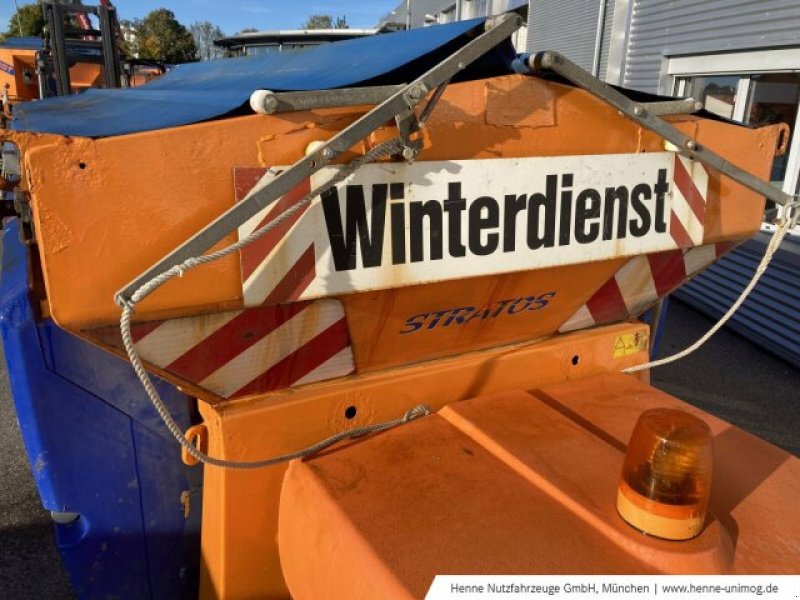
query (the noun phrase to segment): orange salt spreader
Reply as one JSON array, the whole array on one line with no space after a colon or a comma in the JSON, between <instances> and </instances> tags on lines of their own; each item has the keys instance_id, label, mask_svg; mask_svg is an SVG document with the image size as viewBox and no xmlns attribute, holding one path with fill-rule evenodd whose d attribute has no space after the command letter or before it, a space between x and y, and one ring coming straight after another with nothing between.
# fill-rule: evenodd
<instances>
[{"instance_id":1,"label":"orange salt spreader","mask_svg":"<svg viewBox=\"0 0 800 600\"><path fill-rule=\"evenodd\" d=\"M41 279L41 311L62 328L137 362L142 380L154 373L195 397L199 414L182 441L184 460L204 470L200 593L203 598L421 598L436 574L649 573L793 573L800 563L795 499L800 493L800 460L649 385L646 370L623 375L622 371L648 362L650 329L635 317L759 228L766 196L785 204L789 201L763 181L788 134L782 125L751 129L712 117L692 100L658 101L612 89L552 51L513 59L518 73L450 80L500 44L520 25L516 15L470 24L469 40L406 82L320 91L254 92L252 110L191 124L104 137L9 133L20 147ZM631 463L622 471L634 424L649 409L669 409L666 418L644 420ZM183 435L161 405L159 410L177 438ZM642 492L647 481L666 490L658 496ZM671 439L679 440L683 455L668 454ZM687 497L696 511L680 510Z\"/></svg>"}]
</instances>

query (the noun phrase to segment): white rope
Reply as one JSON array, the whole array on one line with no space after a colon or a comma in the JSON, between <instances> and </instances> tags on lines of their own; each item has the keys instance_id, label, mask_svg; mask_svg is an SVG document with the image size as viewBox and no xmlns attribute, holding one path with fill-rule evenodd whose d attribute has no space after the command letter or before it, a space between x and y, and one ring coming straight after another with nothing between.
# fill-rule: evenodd
<instances>
[{"instance_id":1,"label":"white rope","mask_svg":"<svg viewBox=\"0 0 800 600\"><path fill-rule=\"evenodd\" d=\"M356 428L338 433L307 448L291 453L257 461L230 461L209 456L201 451L187 439L163 402L139 356L131 335L131 321L136 305L174 277L182 277L185 272L196 267L219 259L230 254L255 241L291 217L317 197L343 180L365 163L372 162L381 156L396 154L402 150L403 144L399 138L394 138L375 147L349 163L327 182L304 197L278 215L267 224L239 241L211 254L190 258L147 281L134 292L128 300L118 299L122 307L120 329L123 343L133 368L158 414L174 438L193 458L205 464L227 468L252 469L270 466L313 454L342 440L357 437L391 428L429 414L431 409L426 405L418 405L407 411L401 418L386 422Z\"/></svg>"},{"instance_id":2,"label":"white rope","mask_svg":"<svg viewBox=\"0 0 800 600\"><path fill-rule=\"evenodd\" d=\"M776 229L771 238L764 255L752 278L734 303L713 327L694 343L682 351L667 357L631 367L622 370L623 373L632 373L672 363L689 355L706 343L720 328L724 326L745 301L757 284L769 265L774 255L787 233L797 222L798 214L791 215L792 210L797 211L797 207L791 206L787 208L787 215Z\"/></svg>"},{"instance_id":3,"label":"white rope","mask_svg":"<svg viewBox=\"0 0 800 600\"><path fill-rule=\"evenodd\" d=\"M426 405L418 405L408 411L399 419L340 432L307 448L295 452L257 461L231 461L212 457L202 452L186 438L160 397L135 348L130 329L131 321L136 305L171 279L183 276L186 271L229 255L255 241L291 217L317 197L342 181L362 165L385 155L396 154L404 148L401 138L395 138L373 148L362 156L353 160L328 181L285 210L264 226L239 241L211 254L189 258L147 281L134 292L129 299L116 298L121 306L120 329L124 346L135 372L162 421L176 440L193 458L205 464L226 468L252 469L270 466L313 454L342 440L357 437L391 428L429 414L431 409ZM624 369L623 373L632 373L674 362L694 352L712 337L730 318L747 298L762 276L785 236L798 220L797 205L787 208L787 215L776 230L752 279L723 317L702 337L686 349L672 356Z\"/></svg>"}]
</instances>

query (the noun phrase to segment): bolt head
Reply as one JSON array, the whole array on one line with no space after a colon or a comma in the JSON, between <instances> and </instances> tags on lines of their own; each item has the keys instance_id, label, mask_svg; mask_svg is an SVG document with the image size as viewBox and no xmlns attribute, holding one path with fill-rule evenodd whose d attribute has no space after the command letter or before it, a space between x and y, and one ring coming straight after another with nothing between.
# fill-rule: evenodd
<instances>
[{"instance_id":1,"label":"bolt head","mask_svg":"<svg viewBox=\"0 0 800 600\"><path fill-rule=\"evenodd\" d=\"M413 160L416 156L418 152L414 149L409 147L405 147L402 152L403 158L409 161Z\"/></svg>"},{"instance_id":2,"label":"bolt head","mask_svg":"<svg viewBox=\"0 0 800 600\"><path fill-rule=\"evenodd\" d=\"M640 116L644 114L644 109L640 106L635 106L633 111L635 115Z\"/></svg>"},{"instance_id":3,"label":"bolt head","mask_svg":"<svg viewBox=\"0 0 800 600\"><path fill-rule=\"evenodd\" d=\"M329 160L335 157L335 151L331 148L329 147L324 149L322 155L325 159Z\"/></svg>"},{"instance_id":4,"label":"bolt head","mask_svg":"<svg viewBox=\"0 0 800 600\"><path fill-rule=\"evenodd\" d=\"M694 141L692 140L688 140L685 144L687 148L691 150L695 150L698 148L698 144Z\"/></svg>"}]
</instances>

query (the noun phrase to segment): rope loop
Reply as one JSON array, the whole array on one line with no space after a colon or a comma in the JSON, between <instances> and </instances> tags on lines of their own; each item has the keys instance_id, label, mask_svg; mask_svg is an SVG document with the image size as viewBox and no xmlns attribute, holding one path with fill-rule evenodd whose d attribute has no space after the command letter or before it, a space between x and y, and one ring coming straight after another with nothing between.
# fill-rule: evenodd
<instances>
[{"instance_id":1,"label":"rope loop","mask_svg":"<svg viewBox=\"0 0 800 600\"><path fill-rule=\"evenodd\" d=\"M702 337L685 349L677 353L667 357L631 367L622 370L623 373L632 373L672 363L689 355L706 343L735 313L745 301L755 287L766 270L784 238L797 220L797 215L791 218L786 215L774 232L766 248L765 253L752 278L742 291L739 296L724 315Z\"/></svg>"},{"instance_id":2,"label":"rope loop","mask_svg":"<svg viewBox=\"0 0 800 600\"><path fill-rule=\"evenodd\" d=\"M135 313L135 303L121 295L115 296L115 302L122 310L126 310L131 313Z\"/></svg>"},{"instance_id":3,"label":"rope loop","mask_svg":"<svg viewBox=\"0 0 800 600\"><path fill-rule=\"evenodd\" d=\"M170 268L149 280L131 294L129 299L117 294L114 301L121 307L120 326L122 341L132 366L150 400L166 427L185 451L196 460L205 464L224 468L251 469L266 467L312 455L344 439L359 437L392 428L429 414L431 408L426 405L415 406L398 419L341 432L314 445L299 451L259 461L233 461L215 458L202 452L185 437L158 393L135 347L131 333L131 319L137 304L174 277L182 277L190 269L225 257L252 243L291 217L317 197L348 177L363 164L374 161L382 156L399 154L404 146L401 138L394 138L372 148L362 156L355 159L342 168L329 180L286 209L265 225L237 242L210 254L192 257Z\"/></svg>"},{"instance_id":4,"label":"rope loop","mask_svg":"<svg viewBox=\"0 0 800 600\"><path fill-rule=\"evenodd\" d=\"M405 423L417 419L421 417L428 416L431 412L430 406L426 404L422 404L414 407L407 411L403 417L402 421Z\"/></svg>"}]
</instances>

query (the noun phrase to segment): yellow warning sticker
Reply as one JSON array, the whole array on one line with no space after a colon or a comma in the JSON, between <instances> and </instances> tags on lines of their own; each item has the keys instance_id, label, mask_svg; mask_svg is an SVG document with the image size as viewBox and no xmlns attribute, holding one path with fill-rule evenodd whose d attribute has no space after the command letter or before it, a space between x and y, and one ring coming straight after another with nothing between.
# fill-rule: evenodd
<instances>
[{"instance_id":1,"label":"yellow warning sticker","mask_svg":"<svg viewBox=\"0 0 800 600\"><path fill-rule=\"evenodd\" d=\"M647 334L643 332L629 333L619 335L615 337L613 354L614 358L619 358L647 350Z\"/></svg>"}]
</instances>

